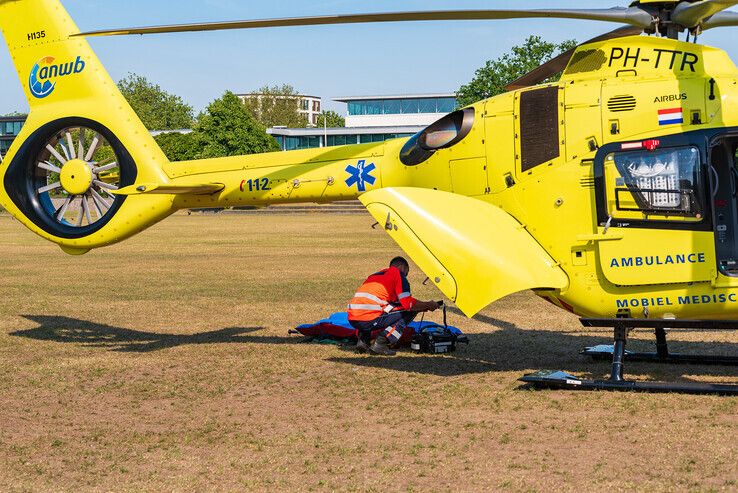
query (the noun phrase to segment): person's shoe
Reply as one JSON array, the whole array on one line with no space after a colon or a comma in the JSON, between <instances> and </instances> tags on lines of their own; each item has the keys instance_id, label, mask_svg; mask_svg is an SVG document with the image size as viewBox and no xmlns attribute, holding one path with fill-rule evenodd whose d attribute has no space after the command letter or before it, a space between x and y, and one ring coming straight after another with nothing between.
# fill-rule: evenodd
<instances>
[{"instance_id":1,"label":"person's shoe","mask_svg":"<svg viewBox=\"0 0 738 493\"><path fill-rule=\"evenodd\" d=\"M396 352L389 347L388 341L386 337L379 335L375 341L369 349L373 354L385 356L395 356Z\"/></svg>"},{"instance_id":2,"label":"person's shoe","mask_svg":"<svg viewBox=\"0 0 738 493\"><path fill-rule=\"evenodd\" d=\"M370 348L368 344L359 338L355 347L356 352L363 354L370 350Z\"/></svg>"}]
</instances>

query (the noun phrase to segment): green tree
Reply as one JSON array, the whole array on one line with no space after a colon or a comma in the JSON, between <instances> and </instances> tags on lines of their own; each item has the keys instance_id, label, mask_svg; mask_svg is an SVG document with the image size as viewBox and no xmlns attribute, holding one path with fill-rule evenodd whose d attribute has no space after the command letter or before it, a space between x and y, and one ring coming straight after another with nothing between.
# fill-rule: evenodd
<instances>
[{"instance_id":1,"label":"green tree","mask_svg":"<svg viewBox=\"0 0 738 493\"><path fill-rule=\"evenodd\" d=\"M557 55L577 46L576 40L568 40L558 44L543 41L540 36L529 36L523 45L513 47L510 53L505 54L499 58L487 61L485 65L476 71L475 76L468 84L462 86L457 92L457 99L459 106L463 107L484 99L506 92L505 86L526 74ZM560 79L560 73L548 80L553 81Z\"/></svg>"},{"instance_id":2,"label":"green tree","mask_svg":"<svg viewBox=\"0 0 738 493\"><path fill-rule=\"evenodd\" d=\"M301 101L298 93L293 86L286 84L279 86L265 86L245 97L244 104L260 123L266 127L284 126L292 128L305 128L308 124L307 115L299 113Z\"/></svg>"},{"instance_id":3,"label":"green tree","mask_svg":"<svg viewBox=\"0 0 738 493\"><path fill-rule=\"evenodd\" d=\"M28 113L20 112L16 111L12 111L1 116L6 117L27 117L28 115Z\"/></svg>"},{"instance_id":4,"label":"green tree","mask_svg":"<svg viewBox=\"0 0 738 493\"><path fill-rule=\"evenodd\" d=\"M345 127L345 119L337 113L333 111L323 111L318 115L317 122L317 127Z\"/></svg>"},{"instance_id":5,"label":"green tree","mask_svg":"<svg viewBox=\"0 0 738 493\"><path fill-rule=\"evenodd\" d=\"M198 143L198 137L194 132L185 134L174 132L169 133L163 133L156 136L155 140L170 161L180 161L197 159L199 150Z\"/></svg>"},{"instance_id":6,"label":"green tree","mask_svg":"<svg viewBox=\"0 0 738 493\"><path fill-rule=\"evenodd\" d=\"M274 138L265 132L265 127L257 121L238 96L228 90L222 97L209 104L205 112L200 115L195 126L195 135L200 151L198 157L205 158L249 154L281 150Z\"/></svg>"},{"instance_id":7,"label":"green tree","mask_svg":"<svg viewBox=\"0 0 738 493\"><path fill-rule=\"evenodd\" d=\"M193 124L193 109L178 96L166 92L158 85L152 83L144 77L132 73L118 82L119 89L148 130L170 130L191 128Z\"/></svg>"}]
</instances>

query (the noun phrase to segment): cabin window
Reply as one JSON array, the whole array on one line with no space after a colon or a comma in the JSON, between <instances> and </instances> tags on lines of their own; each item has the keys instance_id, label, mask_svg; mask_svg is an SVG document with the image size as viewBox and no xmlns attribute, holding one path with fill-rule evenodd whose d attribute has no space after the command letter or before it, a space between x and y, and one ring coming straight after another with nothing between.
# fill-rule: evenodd
<instances>
[{"instance_id":1,"label":"cabin window","mask_svg":"<svg viewBox=\"0 0 738 493\"><path fill-rule=\"evenodd\" d=\"M607 198L609 213L614 219L639 220L701 221L704 215L705 203L702 171L698 148L691 147L683 147L613 153L605 157L605 173L607 185Z\"/></svg>"}]
</instances>

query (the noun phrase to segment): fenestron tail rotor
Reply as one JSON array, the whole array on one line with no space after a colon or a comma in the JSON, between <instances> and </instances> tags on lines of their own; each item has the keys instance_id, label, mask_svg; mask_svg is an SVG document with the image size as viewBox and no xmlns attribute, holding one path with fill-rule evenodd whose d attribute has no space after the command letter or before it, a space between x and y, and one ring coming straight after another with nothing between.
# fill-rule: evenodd
<instances>
[{"instance_id":1,"label":"fenestron tail rotor","mask_svg":"<svg viewBox=\"0 0 738 493\"><path fill-rule=\"evenodd\" d=\"M35 189L39 212L46 214L49 220L68 227L77 228L93 226L104 219L118 198L112 193L120 187L120 167L113 149L104 137L96 131L82 126L64 128L49 138L34 161L37 163L35 172L28 177L32 180L31 187Z\"/></svg>"}]
</instances>

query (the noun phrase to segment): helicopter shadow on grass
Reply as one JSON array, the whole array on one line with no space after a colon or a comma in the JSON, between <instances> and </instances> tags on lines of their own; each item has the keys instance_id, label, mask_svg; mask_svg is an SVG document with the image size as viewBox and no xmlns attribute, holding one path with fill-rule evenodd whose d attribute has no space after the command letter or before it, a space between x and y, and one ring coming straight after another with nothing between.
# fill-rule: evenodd
<instances>
[{"instance_id":1,"label":"helicopter shadow on grass","mask_svg":"<svg viewBox=\"0 0 738 493\"><path fill-rule=\"evenodd\" d=\"M348 356L329 358L335 362L353 365L440 376L456 376L497 371L527 372L542 369L562 369L584 378L608 378L610 369L610 361L595 361L578 353L584 347L612 343L612 332L604 331L599 334L584 333L586 329L577 330L568 328L560 331L527 329L510 322L483 315L477 315L473 319L498 330L490 333L470 334L470 345L459 345L456 352L445 355L416 355L403 351L393 358L357 356ZM722 377L738 377L738 368L728 366L665 364L626 361L625 374L646 375L647 380L690 381L690 375L702 375ZM724 343L681 341L672 336L670 350L691 354L725 354L738 355L738 343ZM640 351L655 351L654 340L629 339L628 349Z\"/></svg>"},{"instance_id":2,"label":"helicopter shadow on grass","mask_svg":"<svg viewBox=\"0 0 738 493\"><path fill-rule=\"evenodd\" d=\"M235 343L244 344L286 344L300 342L293 338L285 337L253 335L254 333L264 329L264 327L235 327L192 334L174 334L160 333L116 327L99 323L60 316L32 315L23 315L28 320L37 323L38 327L11 332L9 335L37 340L76 344L91 347L105 348L117 352L149 352L186 345Z\"/></svg>"},{"instance_id":3,"label":"helicopter shadow on grass","mask_svg":"<svg viewBox=\"0 0 738 493\"><path fill-rule=\"evenodd\" d=\"M610 343L612 335L604 331L596 336L576 330L548 331L521 328L514 323L478 314L474 319L496 329L490 333L472 334L469 346L461 345L457 351L448 355L416 355L401 351L394 359L356 355L344 347L346 356L328 357L327 361L343 364L441 376L457 376L498 371L528 371L534 369L564 369L585 378L602 378L608 376L609 364L603 361L594 361L577 353L582 347ZM36 323L38 327L10 332L11 336L106 349L115 352L132 352L145 353L187 345L208 344L304 344L306 339L287 336L254 335L265 327L235 327L192 334L170 334L124 328L61 316L25 315L26 319ZM626 373L647 374L652 380L689 381L684 375L738 376L736 367L696 365L665 365L634 362L626 363ZM680 352L700 354L720 352L726 354L738 354L738 344L683 341L673 341L673 349ZM653 350L653 342L630 339L629 349Z\"/></svg>"}]
</instances>

